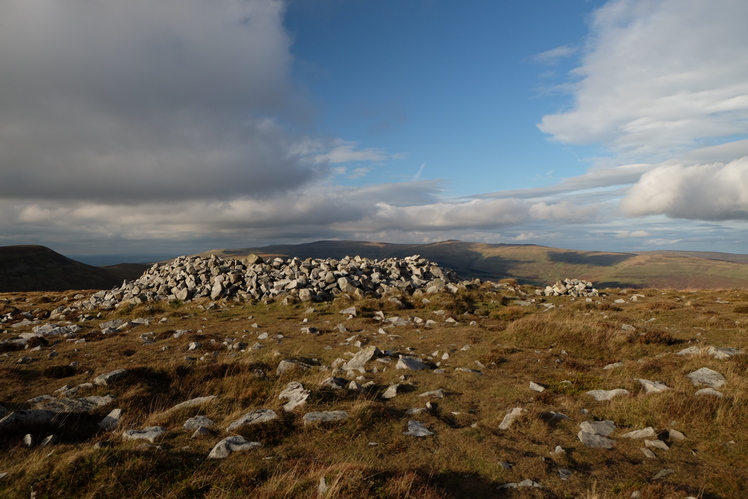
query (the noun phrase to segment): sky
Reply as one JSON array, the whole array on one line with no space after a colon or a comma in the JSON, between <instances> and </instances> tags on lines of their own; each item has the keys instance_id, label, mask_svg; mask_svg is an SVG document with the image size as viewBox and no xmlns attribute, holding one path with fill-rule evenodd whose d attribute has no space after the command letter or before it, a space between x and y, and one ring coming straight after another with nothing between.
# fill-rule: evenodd
<instances>
[{"instance_id":1,"label":"sky","mask_svg":"<svg viewBox=\"0 0 748 499\"><path fill-rule=\"evenodd\" d=\"M0 14L0 245L41 244L67 255L190 254L216 248L240 248L331 239L424 243L454 239L487 243L528 244L597 251L686 250L748 253L748 33L746 0L535 0L531 2L416 0L2 0Z\"/></svg>"}]
</instances>

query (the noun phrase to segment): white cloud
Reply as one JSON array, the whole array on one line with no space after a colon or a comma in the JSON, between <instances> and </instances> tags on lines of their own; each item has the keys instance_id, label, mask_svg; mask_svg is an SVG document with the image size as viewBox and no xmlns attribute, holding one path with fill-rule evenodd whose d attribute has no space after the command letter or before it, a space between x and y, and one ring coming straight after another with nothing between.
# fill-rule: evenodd
<instances>
[{"instance_id":1,"label":"white cloud","mask_svg":"<svg viewBox=\"0 0 748 499\"><path fill-rule=\"evenodd\" d=\"M748 2L741 0L725 0L715 3L698 0L612 0L596 11L592 19L592 33L582 65L574 73L582 79L574 86L574 104L571 109L544 117L538 128L559 141L572 144L604 144L622 156L662 160L675 153L680 153L697 145L701 140L727 138L748 133L748 66L742 62L748 49L748 34L744 21L748 16Z\"/></svg>"},{"instance_id":2,"label":"white cloud","mask_svg":"<svg viewBox=\"0 0 748 499\"><path fill-rule=\"evenodd\" d=\"M620 204L625 215L638 216L663 214L673 218L700 220L748 220L748 156L728 163L718 163L686 166L679 164L662 165L643 175L639 182L632 187L627 196Z\"/></svg>"},{"instance_id":3,"label":"white cloud","mask_svg":"<svg viewBox=\"0 0 748 499\"><path fill-rule=\"evenodd\" d=\"M578 51L578 48L572 47L568 45L562 45L546 51L545 51L534 56L534 60L547 64L552 64L563 58L568 57L574 54Z\"/></svg>"}]
</instances>

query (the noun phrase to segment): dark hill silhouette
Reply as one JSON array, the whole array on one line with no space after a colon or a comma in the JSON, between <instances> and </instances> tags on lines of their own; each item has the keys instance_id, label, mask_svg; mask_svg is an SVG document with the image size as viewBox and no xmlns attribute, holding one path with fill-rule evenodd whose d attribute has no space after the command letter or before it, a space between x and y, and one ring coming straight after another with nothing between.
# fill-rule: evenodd
<instances>
[{"instance_id":1,"label":"dark hill silhouette","mask_svg":"<svg viewBox=\"0 0 748 499\"><path fill-rule=\"evenodd\" d=\"M44 246L32 245L0 246L0 292L39 291L58 291L88 289L108 289L121 284L124 279L134 279L141 275L148 267L147 265L125 264L106 267L94 267L70 259Z\"/></svg>"}]
</instances>

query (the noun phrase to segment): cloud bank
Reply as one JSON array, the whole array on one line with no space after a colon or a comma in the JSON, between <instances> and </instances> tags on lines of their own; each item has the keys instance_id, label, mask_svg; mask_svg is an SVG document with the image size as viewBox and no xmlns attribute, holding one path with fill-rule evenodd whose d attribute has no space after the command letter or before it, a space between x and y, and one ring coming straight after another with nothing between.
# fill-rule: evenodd
<instances>
[{"instance_id":1,"label":"cloud bank","mask_svg":"<svg viewBox=\"0 0 748 499\"><path fill-rule=\"evenodd\" d=\"M301 140L278 123L278 116L294 123L303 121L304 103L297 99L290 80L290 40L283 27L284 2L274 0L158 0L98 1L10 0L0 3L0 166L7 181L0 183L0 196L20 198L118 200L186 199L281 192L303 185L324 171L324 164L312 168L295 145Z\"/></svg>"},{"instance_id":2,"label":"cloud bank","mask_svg":"<svg viewBox=\"0 0 748 499\"><path fill-rule=\"evenodd\" d=\"M748 134L748 66L744 62L748 36L744 21L748 16L748 3L741 0L724 0L716 4L695 0L611 0L593 14L586 54L574 74L578 79L574 87L572 108L543 117L538 128L559 141L570 144L603 144L624 158L663 160L697 146L706 145L710 141Z\"/></svg>"}]
</instances>

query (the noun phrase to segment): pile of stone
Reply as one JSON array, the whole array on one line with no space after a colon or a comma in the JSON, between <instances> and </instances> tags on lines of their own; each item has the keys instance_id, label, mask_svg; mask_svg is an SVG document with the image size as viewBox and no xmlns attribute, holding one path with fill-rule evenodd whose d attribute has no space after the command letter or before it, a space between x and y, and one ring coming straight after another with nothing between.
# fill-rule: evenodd
<instances>
[{"instance_id":1,"label":"pile of stone","mask_svg":"<svg viewBox=\"0 0 748 499\"><path fill-rule=\"evenodd\" d=\"M558 281L552 286L548 285L544 290L538 290L538 294L541 294L545 296L560 296L564 295L576 297L584 297L599 296L598 291L594 288L592 283L584 280L566 278L562 281Z\"/></svg>"},{"instance_id":2,"label":"pile of stone","mask_svg":"<svg viewBox=\"0 0 748 499\"><path fill-rule=\"evenodd\" d=\"M344 293L359 299L367 296L380 297L392 292L411 294L445 292L457 293L459 281L455 273L416 255L400 259L371 260L357 256L337 260L329 258L323 259L276 258L266 260L254 254L243 260L227 259L212 255L208 257L194 256L177 258L165 264L155 264L139 278L110 291L102 291L75 305L85 309L111 309L121 305L166 300L186 301L201 298L216 300L228 298L240 301L265 301L278 300L310 302L328 301Z\"/></svg>"}]
</instances>

